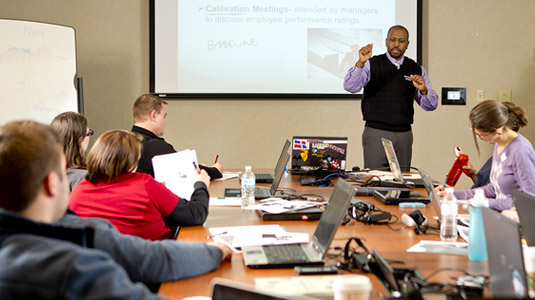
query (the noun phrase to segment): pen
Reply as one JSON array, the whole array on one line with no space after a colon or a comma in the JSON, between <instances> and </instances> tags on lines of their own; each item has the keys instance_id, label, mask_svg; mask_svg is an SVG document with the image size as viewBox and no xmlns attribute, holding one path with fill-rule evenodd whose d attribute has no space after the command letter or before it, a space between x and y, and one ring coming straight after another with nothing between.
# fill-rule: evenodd
<instances>
[{"instance_id":1,"label":"pen","mask_svg":"<svg viewBox=\"0 0 535 300\"><path fill-rule=\"evenodd\" d=\"M198 166L195 162L194 160L193 163L193 164L198 173L200 173L200 170Z\"/></svg>"},{"instance_id":2,"label":"pen","mask_svg":"<svg viewBox=\"0 0 535 300\"><path fill-rule=\"evenodd\" d=\"M216 155L216 157L214 163L215 165L217 163L219 155Z\"/></svg>"},{"instance_id":3,"label":"pen","mask_svg":"<svg viewBox=\"0 0 535 300\"><path fill-rule=\"evenodd\" d=\"M226 231L224 232L223 232L207 236L206 239L207 240L208 240L216 236L223 235L229 233Z\"/></svg>"}]
</instances>

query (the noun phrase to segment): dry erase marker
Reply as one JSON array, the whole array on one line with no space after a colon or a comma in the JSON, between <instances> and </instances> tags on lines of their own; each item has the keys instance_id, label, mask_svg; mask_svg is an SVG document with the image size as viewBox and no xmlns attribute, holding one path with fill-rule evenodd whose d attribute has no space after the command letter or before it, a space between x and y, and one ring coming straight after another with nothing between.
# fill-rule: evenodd
<instances>
[{"instance_id":1,"label":"dry erase marker","mask_svg":"<svg viewBox=\"0 0 535 300\"><path fill-rule=\"evenodd\" d=\"M219 155L216 155L216 157L214 163L215 165L217 163Z\"/></svg>"}]
</instances>

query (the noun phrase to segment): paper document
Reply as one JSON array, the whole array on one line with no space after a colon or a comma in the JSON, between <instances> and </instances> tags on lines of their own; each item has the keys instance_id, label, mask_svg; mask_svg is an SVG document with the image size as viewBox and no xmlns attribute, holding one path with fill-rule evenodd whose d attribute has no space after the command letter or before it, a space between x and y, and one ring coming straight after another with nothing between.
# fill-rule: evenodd
<instances>
[{"instance_id":1,"label":"paper document","mask_svg":"<svg viewBox=\"0 0 535 300\"><path fill-rule=\"evenodd\" d=\"M195 167L197 163L196 151L187 149L179 152L169 154L154 156L152 159L155 180L164 183L166 187L179 197L190 200L194 189L195 180L194 175L197 171Z\"/></svg>"},{"instance_id":2,"label":"paper document","mask_svg":"<svg viewBox=\"0 0 535 300\"><path fill-rule=\"evenodd\" d=\"M295 211L327 204L327 202L308 201L302 200L287 200L279 198L269 198L260 200L260 202L254 205L248 206L243 209L252 210L261 210L269 213L276 214L292 211Z\"/></svg>"},{"instance_id":3,"label":"paper document","mask_svg":"<svg viewBox=\"0 0 535 300\"><path fill-rule=\"evenodd\" d=\"M287 232L284 228L279 225L260 225L256 226L245 226L221 227L209 228L214 241L225 244L238 253L240 248L244 246L268 245L275 244L282 244L305 243L309 242L309 235L306 233L297 233Z\"/></svg>"},{"instance_id":4,"label":"paper document","mask_svg":"<svg viewBox=\"0 0 535 300\"><path fill-rule=\"evenodd\" d=\"M468 256L468 243L458 242L453 242L433 241L423 240L406 250L408 251L406 252L425 253L444 254L461 255Z\"/></svg>"},{"instance_id":5,"label":"paper document","mask_svg":"<svg viewBox=\"0 0 535 300\"><path fill-rule=\"evenodd\" d=\"M241 206L241 198L239 197L210 197L209 204L211 206Z\"/></svg>"}]
</instances>

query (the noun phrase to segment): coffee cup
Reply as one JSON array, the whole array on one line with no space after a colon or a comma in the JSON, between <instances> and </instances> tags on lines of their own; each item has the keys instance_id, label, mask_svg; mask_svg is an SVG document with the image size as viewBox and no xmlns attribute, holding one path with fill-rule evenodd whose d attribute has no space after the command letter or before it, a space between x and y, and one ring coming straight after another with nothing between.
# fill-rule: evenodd
<instances>
[{"instance_id":1,"label":"coffee cup","mask_svg":"<svg viewBox=\"0 0 535 300\"><path fill-rule=\"evenodd\" d=\"M368 277L361 275L342 275L336 277L333 282L333 294L335 300L367 300L370 298L370 294L372 287L370 280Z\"/></svg>"}]
</instances>

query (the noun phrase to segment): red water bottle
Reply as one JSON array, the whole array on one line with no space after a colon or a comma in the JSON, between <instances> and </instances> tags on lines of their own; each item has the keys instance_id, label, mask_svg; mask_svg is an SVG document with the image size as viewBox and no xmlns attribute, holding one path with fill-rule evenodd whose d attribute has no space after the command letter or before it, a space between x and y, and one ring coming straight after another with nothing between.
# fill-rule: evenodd
<instances>
[{"instance_id":1,"label":"red water bottle","mask_svg":"<svg viewBox=\"0 0 535 300\"><path fill-rule=\"evenodd\" d=\"M461 148L457 147L455 149L455 154L457 157L449 173L448 172L446 183L451 187L455 186L460 176L463 171L467 176L471 176L467 169L463 169L464 166L467 166L469 159L467 155L463 153L462 152Z\"/></svg>"}]
</instances>

